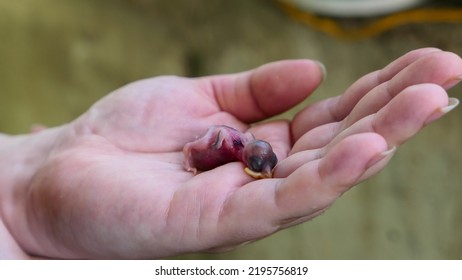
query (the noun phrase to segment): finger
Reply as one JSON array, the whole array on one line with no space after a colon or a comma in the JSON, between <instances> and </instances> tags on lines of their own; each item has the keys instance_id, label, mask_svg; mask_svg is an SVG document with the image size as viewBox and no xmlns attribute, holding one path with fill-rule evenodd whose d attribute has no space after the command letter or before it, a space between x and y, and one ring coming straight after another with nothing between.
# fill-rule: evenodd
<instances>
[{"instance_id":1,"label":"finger","mask_svg":"<svg viewBox=\"0 0 462 280\"><path fill-rule=\"evenodd\" d=\"M353 125L343 131L333 139L326 148L353 134L368 132L374 132L378 133L384 137L390 146L398 146L404 143L422 129L426 124L439 118L457 105L457 99L449 99L444 88L434 84L420 84L409 87L404 90L377 113L366 117L360 120Z\"/></svg>"},{"instance_id":2,"label":"finger","mask_svg":"<svg viewBox=\"0 0 462 280\"><path fill-rule=\"evenodd\" d=\"M322 159L303 165L294 172L281 184L276 197L276 202L286 217L283 220L290 222L291 218L309 218L313 215L317 215L328 208L340 195L356 184L366 171L377 162L383 158L382 153L388 150L388 146L385 140L380 135L373 133L366 133L364 134L357 134L344 139L329 151Z\"/></svg>"},{"instance_id":3,"label":"finger","mask_svg":"<svg viewBox=\"0 0 462 280\"><path fill-rule=\"evenodd\" d=\"M293 153L302 149L312 149L321 147L325 145L334 138L337 133L351 125L360 119L379 110L399 94L404 88L415 84L426 83L433 83L447 89L460 82L462 73L462 60L456 54L445 52L433 52L415 61L393 77L392 79L376 87L366 94L363 98L354 108L348 117L341 122L334 122L324 126L316 127L301 137L292 150Z\"/></svg>"},{"instance_id":4,"label":"finger","mask_svg":"<svg viewBox=\"0 0 462 280\"><path fill-rule=\"evenodd\" d=\"M312 218L326 209L344 192L354 185L371 164L373 164L382 157L381 153L387 150L387 143L379 134L367 133L352 136L344 140L333 148L323 159L306 163L285 179L271 179L255 181L236 191L225 204L221 215L224 226L236 236L244 236L248 239L257 238L271 233L286 226ZM235 227L237 223L241 227Z\"/></svg>"},{"instance_id":5,"label":"finger","mask_svg":"<svg viewBox=\"0 0 462 280\"><path fill-rule=\"evenodd\" d=\"M306 162L320 158L325 154L334 146L345 138L355 134L361 133L372 132L378 133L384 137L391 148L402 144L418 132L426 125L447 113L458 105L458 100L453 98L449 99L444 88L434 84L422 84L409 87L404 90L388 104L377 113L366 117L357 122L337 135L334 133L323 133L324 127L335 126L341 124L335 123L326 125L312 130L307 133L295 144L291 154L288 158L276 166L275 172L275 176L286 176ZM333 138L325 141L327 144L321 148L315 149L311 149L316 141L316 133L323 134L328 134ZM335 131L336 127L329 130Z\"/></svg>"},{"instance_id":6,"label":"finger","mask_svg":"<svg viewBox=\"0 0 462 280\"><path fill-rule=\"evenodd\" d=\"M381 70L370 73L362 77L346 90L343 95L335 97L312 104L296 115L292 123L293 139L297 139L310 130L323 124L342 120L348 115L361 98L371 90L382 83L389 80L402 70L423 56L442 51L434 48L425 48L412 51L397 59Z\"/></svg>"},{"instance_id":7,"label":"finger","mask_svg":"<svg viewBox=\"0 0 462 280\"><path fill-rule=\"evenodd\" d=\"M387 82L383 83L372 90L363 97L356 105L343 124L346 127L354 123L358 120L368 115L376 112L386 104L400 92L409 86L424 83L431 83L442 86L446 90L460 82L462 73L462 61L460 57L453 53L447 52L436 52L422 57L404 69Z\"/></svg>"},{"instance_id":8,"label":"finger","mask_svg":"<svg viewBox=\"0 0 462 280\"><path fill-rule=\"evenodd\" d=\"M323 79L325 70L319 62L308 60L287 60L266 64L256 69L242 73L207 77L198 80L209 95L213 96L221 109L232 114L240 120L248 123L258 121L272 116L282 112L294 106L310 95L313 90L319 86Z\"/></svg>"}]
</instances>

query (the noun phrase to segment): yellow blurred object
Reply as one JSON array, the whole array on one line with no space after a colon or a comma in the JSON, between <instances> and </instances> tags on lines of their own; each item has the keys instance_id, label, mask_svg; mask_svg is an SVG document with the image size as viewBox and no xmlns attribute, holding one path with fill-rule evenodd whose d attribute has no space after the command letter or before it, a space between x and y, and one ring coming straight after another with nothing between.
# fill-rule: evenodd
<instances>
[{"instance_id":1,"label":"yellow blurred object","mask_svg":"<svg viewBox=\"0 0 462 280\"><path fill-rule=\"evenodd\" d=\"M462 8L422 8L396 13L382 17L364 26L352 29L345 28L339 24L334 19L327 17L321 17L307 11L303 10L292 4L281 0L277 0L277 2L285 13L295 20L308 25L318 30L337 38L349 40L357 40L375 36L398 26L414 23L433 23L437 22L444 23L453 23L462 22Z\"/></svg>"}]
</instances>

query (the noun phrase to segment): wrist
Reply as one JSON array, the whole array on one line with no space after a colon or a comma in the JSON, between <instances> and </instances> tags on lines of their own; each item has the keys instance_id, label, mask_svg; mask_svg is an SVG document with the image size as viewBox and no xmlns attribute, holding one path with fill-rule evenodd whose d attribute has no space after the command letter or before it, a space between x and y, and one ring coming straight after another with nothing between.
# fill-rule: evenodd
<instances>
[{"instance_id":1,"label":"wrist","mask_svg":"<svg viewBox=\"0 0 462 280\"><path fill-rule=\"evenodd\" d=\"M19 247L26 251L23 245L34 239L30 234L29 226L26 218L26 210L28 203L27 197L33 177L46 160L53 149L61 132L62 128L53 128L51 129L46 129L37 133L13 136L0 133L0 225L4 229L3 234L0 234L0 244L5 242L11 244L3 248L0 245L0 255L8 256L15 258L19 255L10 251L9 248L16 248L15 252Z\"/></svg>"},{"instance_id":2,"label":"wrist","mask_svg":"<svg viewBox=\"0 0 462 280\"><path fill-rule=\"evenodd\" d=\"M5 189L12 188L17 188L24 185L27 185L30 180L38 169L48 156L55 144L61 128L46 129L37 133L18 135L13 136L4 134L0 134L0 194L4 193ZM1 194L2 201L4 196Z\"/></svg>"}]
</instances>

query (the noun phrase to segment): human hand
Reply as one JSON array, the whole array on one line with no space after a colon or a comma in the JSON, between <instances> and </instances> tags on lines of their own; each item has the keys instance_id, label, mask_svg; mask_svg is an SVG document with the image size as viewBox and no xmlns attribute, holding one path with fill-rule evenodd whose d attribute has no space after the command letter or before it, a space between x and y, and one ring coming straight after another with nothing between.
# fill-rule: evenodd
<instances>
[{"instance_id":1,"label":"human hand","mask_svg":"<svg viewBox=\"0 0 462 280\"><path fill-rule=\"evenodd\" d=\"M458 83L462 74L462 61L457 55L433 49L421 49L406 54L380 71L371 73L358 80L341 96L324 100L308 106L297 114L292 121L273 121L249 125L284 111L297 104L313 92L323 79L322 70L317 63L306 60L283 61L269 64L248 72L192 79L175 77L160 77L136 82L119 89L95 104L89 111L73 122L53 131L54 140L45 159L31 177L18 190L26 198L13 205L3 221L22 249L32 255L59 258L158 258L189 252L224 250L267 236L277 231L311 219L327 209L343 192L380 171L392 156L396 148L418 132L421 128L454 107L456 100L447 98L446 90ZM204 133L211 125L225 124L240 130L252 132L257 138L270 142L279 159L272 179L254 180L245 173L241 163L233 162L194 176L183 168L183 145Z\"/></svg>"}]
</instances>

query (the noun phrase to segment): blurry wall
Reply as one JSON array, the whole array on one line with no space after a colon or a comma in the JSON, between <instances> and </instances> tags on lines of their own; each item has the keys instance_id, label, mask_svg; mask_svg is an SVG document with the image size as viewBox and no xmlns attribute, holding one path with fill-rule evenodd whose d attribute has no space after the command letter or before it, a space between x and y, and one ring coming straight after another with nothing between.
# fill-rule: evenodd
<instances>
[{"instance_id":1,"label":"blurry wall","mask_svg":"<svg viewBox=\"0 0 462 280\"><path fill-rule=\"evenodd\" d=\"M462 54L462 24L415 24L402 26L370 38L353 41L336 39L292 20L272 1L114 0L20 0L12 1L0 0L0 131L13 134L28 132L31 126L38 123L52 127L71 121L82 113L94 102L111 91L131 81L156 75L169 74L192 76L242 71L270 61L288 58L310 58L324 62L328 70L328 77L315 96L307 102L339 94L350 84L362 75L382 67L395 58L412 49L428 46L434 46ZM459 108L425 130L408 144L401 147L389 166L379 175L348 192L326 213L310 222L278 233L270 237L228 253L218 254L191 254L179 258L244 259L410 259L462 259L462 175L460 171L462 162L462 110ZM452 90L451 95L460 95L461 87ZM283 117L290 117L292 111Z\"/></svg>"}]
</instances>

